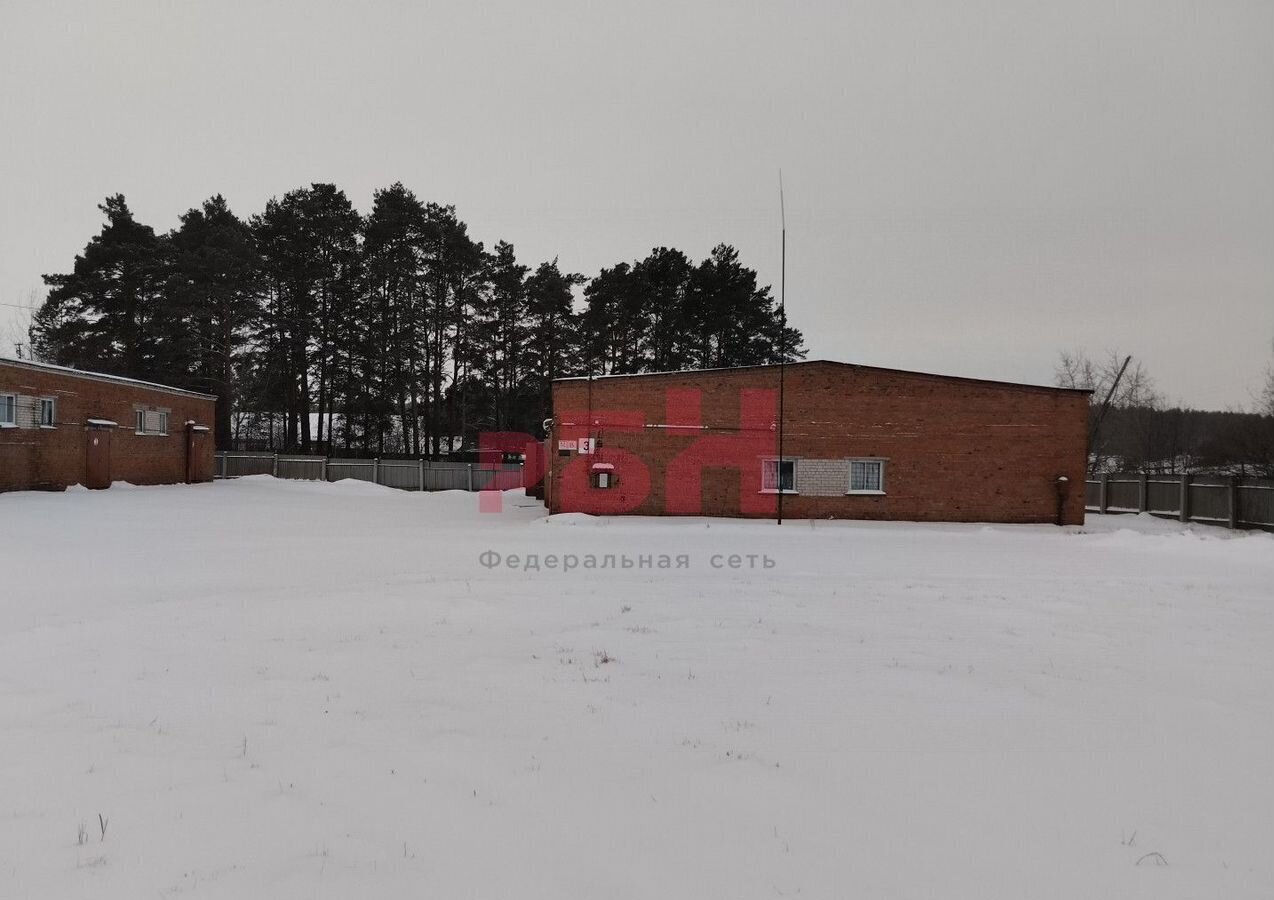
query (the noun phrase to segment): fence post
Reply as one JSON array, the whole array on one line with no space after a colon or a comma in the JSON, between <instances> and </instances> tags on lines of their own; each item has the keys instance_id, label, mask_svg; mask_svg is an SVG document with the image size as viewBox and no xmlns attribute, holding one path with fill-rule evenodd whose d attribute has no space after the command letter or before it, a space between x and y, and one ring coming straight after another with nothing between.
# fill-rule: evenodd
<instances>
[{"instance_id":1,"label":"fence post","mask_svg":"<svg viewBox=\"0 0 1274 900\"><path fill-rule=\"evenodd\" d=\"M272 477L278 478L278 453L274 453L272 460Z\"/></svg>"},{"instance_id":2,"label":"fence post","mask_svg":"<svg viewBox=\"0 0 1274 900\"><path fill-rule=\"evenodd\" d=\"M1187 524L1190 520L1190 489L1191 476L1188 474L1182 474L1180 484L1180 502L1179 521Z\"/></svg>"},{"instance_id":3,"label":"fence post","mask_svg":"<svg viewBox=\"0 0 1274 900\"><path fill-rule=\"evenodd\" d=\"M1228 498L1228 527L1231 529L1237 529L1239 520L1239 501L1238 480L1237 476L1230 476L1228 482L1227 490Z\"/></svg>"},{"instance_id":4,"label":"fence post","mask_svg":"<svg viewBox=\"0 0 1274 900\"><path fill-rule=\"evenodd\" d=\"M328 458L324 456L321 463L321 480L326 483L328 479L327 469L328 465Z\"/></svg>"},{"instance_id":5,"label":"fence post","mask_svg":"<svg viewBox=\"0 0 1274 900\"><path fill-rule=\"evenodd\" d=\"M226 477L227 465L227 456L224 452L219 455L218 460L220 473L220 477L224 479Z\"/></svg>"},{"instance_id":6,"label":"fence post","mask_svg":"<svg viewBox=\"0 0 1274 900\"><path fill-rule=\"evenodd\" d=\"M1148 475L1144 472L1139 475L1138 498L1138 513L1144 513L1148 511Z\"/></svg>"},{"instance_id":7,"label":"fence post","mask_svg":"<svg viewBox=\"0 0 1274 900\"><path fill-rule=\"evenodd\" d=\"M422 492L425 490L425 461L423 455L418 461L418 490Z\"/></svg>"},{"instance_id":8,"label":"fence post","mask_svg":"<svg viewBox=\"0 0 1274 900\"><path fill-rule=\"evenodd\" d=\"M373 478L372 480L374 484L379 484L380 468L380 461L378 457L373 460Z\"/></svg>"},{"instance_id":9,"label":"fence post","mask_svg":"<svg viewBox=\"0 0 1274 900\"><path fill-rule=\"evenodd\" d=\"M473 463L467 463L467 489L470 493L474 490L473 473Z\"/></svg>"},{"instance_id":10,"label":"fence post","mask_svg":"<svg viewBox=\"0 0 1274 900\"><path fill-rule=\"evenodd\" d=\"M1099 513L1104 514L1108 512L1108 489L1109 475L1103 472L1100 476L1099 499Z\"/></svg>"}]
</instances>

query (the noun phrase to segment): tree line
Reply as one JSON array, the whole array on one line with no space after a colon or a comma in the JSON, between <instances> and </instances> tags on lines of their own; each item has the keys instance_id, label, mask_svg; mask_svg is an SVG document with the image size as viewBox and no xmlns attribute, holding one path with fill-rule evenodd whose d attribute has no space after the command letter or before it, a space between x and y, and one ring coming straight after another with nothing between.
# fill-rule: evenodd
<instances>
[{"instance_id":1,"label":"tree line","mask_svg":"<svg viewBox=\"0 0 1274 900\"><path fill-rule=\"evenodd\" d=\"M480 431L542 432L553 378L773 363L804 357L802 334L787 324L771 293L729 245L720 244L698 264L677 248L656 247L646 258L604 269L593 278L563 270L556 259L531 266L518 261L513 244L501 240L489 249L472 237L453 206L422 202L400 182L375 192L370 213L362 216L335 184L315 183L269 200L263 212L244 220L218 195L183 214L176 229L164 235L135 219L122 195L111 196L100 207L106 221L66 274L45 275L48 296L33 316L30 338L37 359L168 384L217 395L216 428L219 446L252 439L289 452L444 454L473 447Z\"/></svg>"},{"instance_id":2,"label":"tree line","mask_svg":"<svg viewBox=\"0 0 1274 900\"><path fill-rule=\"evenodd\" d=\"M1251 410L1204 411L1169 405L1155 387L1154 380L1139 361L1134 360L1119 378L1124 356L1116 351L1096 360L1081 352L1063 352L1059 357L1055 379L1058 386L1091 389L1089 473L1114 472L1143 472L1149 474L1199 473L1274 478L1274 362L1267 371L1265 385ZM1109 394L1111 403L1103 415L1101 406Z\"/></svg>"}]
</instances>

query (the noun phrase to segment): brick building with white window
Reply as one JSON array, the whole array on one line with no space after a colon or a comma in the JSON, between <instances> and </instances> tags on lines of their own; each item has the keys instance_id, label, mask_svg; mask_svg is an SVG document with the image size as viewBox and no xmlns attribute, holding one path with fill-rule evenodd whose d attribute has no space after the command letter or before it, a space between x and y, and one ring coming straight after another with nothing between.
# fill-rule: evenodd
<instances>
[{"instance_id":1,"label":"brick building with white window","mask_svg":"<svg viewBox=\"0 0 1274 900\"><path fill-rule=\"evenodd\" d=\"M821 361L772 366L556 380L553 385L553 416L545 450L549 460L544 496L551 512L614 514L774 517L782 506L783 517L937 521L1031 522L1083 523L1089 392L929 374ZM780 446L780 376L783 380L782 442Z\"/></svg>"},{"instance_id":2,"label":"brick building with white window","mask_svg":"<svg viewBox=\"0 0 1274 900\"><path fill-rule=\"evenodd\" d=\"M214 455L212 428L216 397L171 387L22 360L0 359L0 491L33 489L58 490L77 483L96 488L109 487L113 481L148 484L206 481L212 479Z\"/></svg>"}]
</instances>

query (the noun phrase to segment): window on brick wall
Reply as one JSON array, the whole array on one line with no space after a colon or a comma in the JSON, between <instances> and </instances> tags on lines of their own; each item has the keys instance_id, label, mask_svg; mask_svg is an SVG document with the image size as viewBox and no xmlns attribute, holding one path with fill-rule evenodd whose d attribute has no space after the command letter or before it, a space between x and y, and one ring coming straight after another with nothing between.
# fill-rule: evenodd
<instances>
[{"instance_id":1,"label":"window on brick wall","mask_svg":"<svg viewBox=\"0 0 1274 900\"><path fill-rule=\"evenodd\" d=\"M796 493L796 459L779 459L775 458L762 460L762 491L771 492Z\"/></svg>"},{"instance_id":2,"label":"window on brick wall","mask_svg":"<svg viewBox=\"0 0 1274 900\"><path fill-rule=\"evenodd\" d=\"M616 483L613 465L606 463L599 463L592 466L590 474L591 482L592 487L600 489L611 489Z\"/></svg>"},{"instance_id":3,"label":"window on brick wall","mask_svg":"<svg viewBox=\"0 0 1274 900\"><path fill-rule=\"evenodd\" d=\"M0 427L16 427L16 396L12 394L0 394Z\"/></svg>"},{"instance_id":4,"label":"window on brick wall","mask_svg":"<svg viewBox=\"0 0 1274 900\"><path fill-rule=\"evenodd\" d=\"M884 479L885 461L880 459L855 459L850 461L850 476L848 494L884 494Z\"/></svg>"},{"instance_id":5,"label":"window on brick wall","mask_svg":"<svg viewBox=\"0 0 1274 900\"><path fill-rule=\"evenodd\" d=\"M168 423L169 413L165 410L150 410L139 408L135 410L135 430L136 434L155 435L166 435L168 431Z\"/></svg>"},{"instance_id":6,"label":"window on brick wall","mask_svg":"<svg viewBox=\"0 0 1274 900\"><path fill-rule=\"evenodd\" d=\"M41 398L38 402L38 424L42 427L54 427L56 423L55 408L55 400L50 398Z\"/></svg>"}]
</instances>

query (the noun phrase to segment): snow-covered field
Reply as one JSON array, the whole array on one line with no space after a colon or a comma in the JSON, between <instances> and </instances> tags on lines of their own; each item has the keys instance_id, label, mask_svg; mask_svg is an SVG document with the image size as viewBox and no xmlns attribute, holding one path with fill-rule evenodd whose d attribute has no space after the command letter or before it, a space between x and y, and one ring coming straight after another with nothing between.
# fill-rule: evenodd
<instances>
[{"instance_id":1,"label":"snow-covered field","mask_svg":"<svg viewBox=\"0 0 1274 900\"><path fill-rule=\"evenodd\" d=\"M510 493L503 514L479 514L474 494L419 495L353 483L323 485L254 478L213 485L0 495L0 897L9 898L770 898L1268 898L1274 891L1274 539L1128 517L1091 520L1085 529L841 523L545 518L539 504ZM689 556L689 569L486 568L483 552L518 555ZM748 569L748 553L775 563Z\"/></svg>"}]
</instances>

